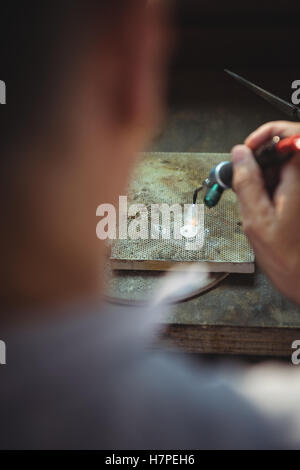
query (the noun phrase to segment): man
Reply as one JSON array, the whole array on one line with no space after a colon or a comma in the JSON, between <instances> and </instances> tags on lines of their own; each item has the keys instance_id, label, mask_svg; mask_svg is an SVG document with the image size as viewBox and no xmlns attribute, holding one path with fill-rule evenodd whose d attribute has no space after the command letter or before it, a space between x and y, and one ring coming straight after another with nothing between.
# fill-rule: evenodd
<instances>
[{"instance_id":1,"label":"man","mask_svg":"<svg viewBox=\"0 0 300 470\"><path fill-rule=\"evenodd\" d=\"M7 105L1 107L1 284L1 337L7 344L7 365L0 368L0 449L40 448L109 449L158 448L275 448L296 445L300 442L298 430L293 420L300 413L296 398L300 385L296 371L263 368L263 373L223 366L217 369L146 350L155 331L151 319L154 312L108 307L101 300L102 276L106 255L105 246L95 237L95 210L101 202L115 204L119 195L123 194L138 151L146 144L161 116L167 46L163 12L159 3L140 0L111 0L107 2L92 0L71 0L44 2L29 0L22 4L12 0L1 8L1 72L7 86ZM235 168L235 185L244 218L244 226L257 252L259 261L278 287L295 300L299 300L297 286L298 234L294 222L300 205L299 183L299 164L296 157L286 168L274 205L266 196L258 169L249 149L238 147L233 153ZM254 148L273 133L290 134L297 130L295 124L282 123L269 125L251 136L246 145ZM286 390L287 379L295 386ZM275 396L279 386L278 401L269 399ZM280 258L285 249L284 264Z\"/></svg>"}]
</instances>

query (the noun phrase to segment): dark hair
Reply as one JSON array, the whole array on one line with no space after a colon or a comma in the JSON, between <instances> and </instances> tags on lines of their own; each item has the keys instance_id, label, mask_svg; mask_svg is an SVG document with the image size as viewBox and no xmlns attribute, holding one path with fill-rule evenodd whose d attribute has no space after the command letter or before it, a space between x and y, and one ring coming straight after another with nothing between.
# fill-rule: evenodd
<instances>
[{"instance_id":1,"label":"dark hair","mask_svg":"<svg viewBox=\"0 0 300 470\"><path fill-rule=\"evenodd\" d=\"M126 9L135 0L10 0L1 4L0 19L0 79L6 83L6 94L7 102L6 106L0 105L0 163L4 158L6 149L34 131L35 127L42 124L55 103L57 86L64 63L71 54L91 31L96 23L98 29L105 28L120 12L124 13Z\"/></svg>"}]
</instances>

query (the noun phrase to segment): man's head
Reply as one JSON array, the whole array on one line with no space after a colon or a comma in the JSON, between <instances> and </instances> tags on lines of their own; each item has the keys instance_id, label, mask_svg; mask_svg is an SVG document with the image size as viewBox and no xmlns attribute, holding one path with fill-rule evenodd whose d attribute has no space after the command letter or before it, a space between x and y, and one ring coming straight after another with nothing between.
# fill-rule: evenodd
<instances>
[{"instance_id":1,"label":"man's head","mask_svg":"<svg viewBox=\"0 0 300 470\"><path fill-rule=\"evenodd\" d=\"M149 138L161 114L166 46L163 36L162 17L158 3L144 0L52 0L47 1L29 0L22 3L12 0L1 10L1 26L0 79L7 83L7 104L0 107L0 138L2 203L1 239L5 262L1 281L6 280L5 296L29 303L92 293L96 289L101 268L101 256L104 250L95 234L97 206L102 203L116 203L119 195L123 193L134 161L136 151L141 150Z\"/></svg>"}]
</instances>

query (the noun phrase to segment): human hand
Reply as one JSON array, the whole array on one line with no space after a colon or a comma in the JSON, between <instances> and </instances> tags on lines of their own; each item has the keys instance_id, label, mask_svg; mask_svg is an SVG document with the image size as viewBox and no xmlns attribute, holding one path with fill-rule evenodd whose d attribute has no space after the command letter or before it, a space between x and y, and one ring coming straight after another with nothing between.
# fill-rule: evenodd
<instances>
[{"instance_id":1,"label":"human hand","mask_svg":"<svg viewBox=\"0 0 300 470\"><path fill-rule=\"evenodd\" d=\"M252 245L255 251L258 263L277 288L286 295L300 304L300 151L282 168L280 183L275 192L273 200L271 200L265 188L261 171L251 151L256 149L276 135L284 137L300 133L300 124L284 121L270 122L262 126L250 135L243 146L237 146L233 149L232 154L234 169L233 188L237 195L243 220L243 229Z\"/></svg>"}]
</instances>

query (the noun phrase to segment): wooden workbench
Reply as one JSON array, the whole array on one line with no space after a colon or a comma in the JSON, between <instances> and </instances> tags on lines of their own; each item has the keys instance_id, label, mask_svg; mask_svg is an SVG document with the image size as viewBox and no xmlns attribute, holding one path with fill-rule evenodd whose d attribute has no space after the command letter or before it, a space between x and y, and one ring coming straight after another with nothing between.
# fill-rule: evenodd
<instances>
[{"instance_id":1,"label":"wooden workbench","mask_svg":"<svg viewBox=\"0 0 300 470\"><path fill-rule=\"evenodd\" d=\"M172 349L176 345L186 351L196 353L213 353L264 356L291 356L291 343L300 337L300 309L278 292L258 269L255 274L238 275L233 273L216 288L205 294L175 306L166 323L166 328L159 345ZM170 96L167 122L150 150L166 152L229 152L233 145L242 142L249 133L264 122L279 119L286 119L283 115L250 93L236 88L236 84L223 77L222 71L193 69L173 71L171 88L175 92ZM262 77L267 84L273 76L262 72ZM218 89L212 87L211 83L221 83Z\"/></svg>"}]
</instances>

